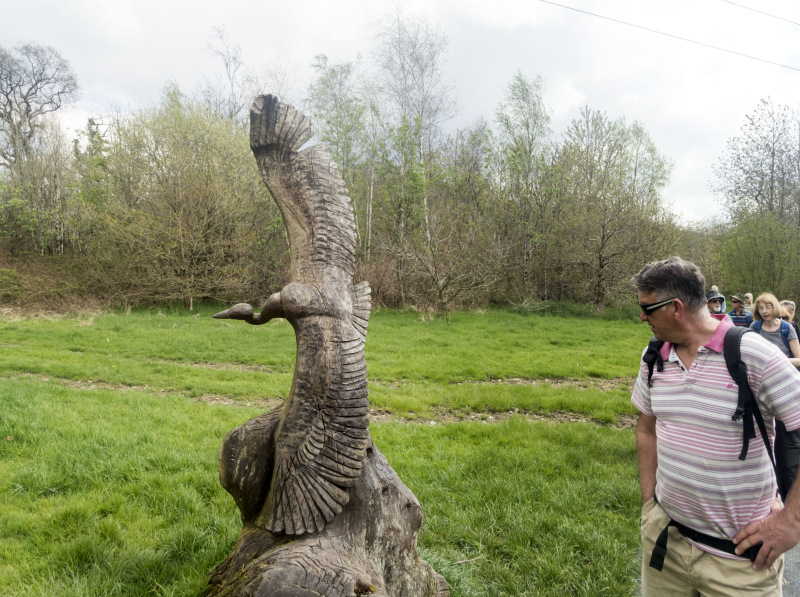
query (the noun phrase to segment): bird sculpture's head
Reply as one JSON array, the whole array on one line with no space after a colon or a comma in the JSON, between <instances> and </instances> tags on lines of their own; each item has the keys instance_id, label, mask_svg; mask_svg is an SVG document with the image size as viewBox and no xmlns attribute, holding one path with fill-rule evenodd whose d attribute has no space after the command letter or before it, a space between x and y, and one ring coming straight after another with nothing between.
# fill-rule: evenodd
<instances>
[{"instance_id":1,"label":"bird sculpture's head","mask_svg":"<svg viewBox=\"0 0 800 597\"><path fill-rule=\"evenodd\" d=\"M253 325L257 325L265 323L271 319L283 316L281 304L281 293L279 292L270 296L262 306L260 313L254 315L252 305L245 303L239 303L228 309L217 313L211 317L218 319L229 319L242 320Z\"/></svg>"}]
</instances>

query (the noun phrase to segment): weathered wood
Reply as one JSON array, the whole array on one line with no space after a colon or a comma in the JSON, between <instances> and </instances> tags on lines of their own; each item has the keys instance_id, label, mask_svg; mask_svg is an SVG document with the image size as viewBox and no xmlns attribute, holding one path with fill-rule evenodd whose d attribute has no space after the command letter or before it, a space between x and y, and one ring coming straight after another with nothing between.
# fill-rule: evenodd
<instances>
[{"instance_id":1,"label":"weathered wood","mask_svg":"<svg viewBox=\"0 0 800 597\"><path fill-rule=\"evenodd\" d=\"M418 597L450 595L445 580L417 555L416 538L423 521L421 506L372 443L369 433L367 377L364 344L371 305L369 283L354 284L355 224L345 186L335 164L322 145L297 151L313 134L309 120L302 113L270 96L259 96L251 108L251 146L264 181L280 209L290 239L292 282L266 301L257 315L249 304L239 304L213 317L243 320L256 326L276 317L286 318L296 330L297 356L291 392L282 408L247 422L226 435L219 454L220 481L239 506L245 528L229 557L211 574L210 595L259 596L329 596L376 595Z\"/></svg>"},{"instance_id":2,"label":"weathered wood","mask_svg":"<svg viewBox=\"0 0 800 597\"><path fill-rule=\"evenodd\" d=\"M297 538L282 534L273 534L246 521L237 544L228 558L213 573L210 580L210 596L285 597L351 597L355 595L441 597L449 596L448 584L416 552L416 538L423 521L422 510L415 496L401 481L375 446L370 443L358 483L350 492L350 501L340 514L320 533Z\"/></svg>"}]
</instances>

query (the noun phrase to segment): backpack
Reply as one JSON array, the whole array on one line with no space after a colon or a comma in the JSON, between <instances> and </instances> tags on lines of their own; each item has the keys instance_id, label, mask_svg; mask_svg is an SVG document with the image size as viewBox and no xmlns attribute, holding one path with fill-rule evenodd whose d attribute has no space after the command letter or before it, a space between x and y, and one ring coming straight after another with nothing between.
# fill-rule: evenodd
<instances>
[{"instance_id":1,"label":"backpack","mask_svg":"<svg viewBox=\"0 0 800 597\"><path fill-rule=\"evenodd\" d=\"M791 349L789 345L789 338L788 338L791 327L789 323L785 321L781 321L780 328L781 336L785 346L789 350L791 356ZM756 332L760 334L762 326L762 320L753 321L753 325L752 329Z\"/></svg>"},{"instance_id":2,"label":"backpack","mask_svg":"<svg viewBox=\"0 0 800 597\"><path fill-rule=\"evenodd\" d=\"M726 333L723 345L723 353L729 374L738 387L738 400L737 407L732 417L733 421L743 420L743 444L738 460L745 460L749 445L749 440L755 438L754 418L759 429L780 486L780 477L761 412L747 380L745 363L741 360L740 345L742 336L746 333L756 331L755 329L733 326ZM663 360L659 352L664 342L654 336L649 342L642 359L648 365L648 386L652 385L651 381L654 368L658 371L663 371Z\"/></svg>"},{"instance_id":3,"label":"backpack","mask_svg":"<svg viewBox=\"0 0 800 597\"><path fill-rule=\"evenodd\" d=\"M780 473L776 463L766 430L762 415L746 377L747 371L745 363L741 359L740 345L743 334L756 330L750 328L733 326L726 333L723 344L723 353L729 374L738 387L738 396L737 407L732 417L733 421L743 420L743 446L738 460L745 460L749 445L749 440L755 438L754 418L758 426L777 479L778 487L781 486ZM676 526L682 535L731 554L735 554L735 547L732 541L717 538L696 531L671 519L657 539L648 565L658 570L662 570L667 550L668 530L670 526ZM652 385L651 380L654 368L663 371L663 360L659 353L664 342L652 337L642 358L648 367L648 386ZM749 548L743 555L754 561L762 544L758 544Z\"/></svg>"}]
</instances>

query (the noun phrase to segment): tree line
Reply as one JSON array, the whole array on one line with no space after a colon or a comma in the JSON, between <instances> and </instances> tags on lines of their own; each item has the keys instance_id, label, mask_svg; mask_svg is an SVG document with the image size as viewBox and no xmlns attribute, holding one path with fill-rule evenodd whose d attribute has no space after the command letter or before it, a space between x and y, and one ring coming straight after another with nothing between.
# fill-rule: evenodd
<instances>
[{"instance_id":1,"label":"tree line","mask_svg":"<svg viewBox=\"0 0 800 597\"><path fill-rule=\"evenodd\" d=\"M753 130L733 139L720 165L718 192L737 217L692 229L681 228L662 199L672 168L642 126L585 106L561 136L554 135L542 96L544 81L519 72L508 82L490 120L478 119L465 129L447 130L446 123L456 113L456 98L443 76L448 39L426 20L397 13L383 27L369 60L333 63L322 54L313 63L314 78L300 99L286 97L286 73L277 70L260 77L246 74L239 49L219 30L212 45L225 73L189 94L170 83L155 106L98 115L73 139L67 139L53 114L80 92L77 76L56 50L33 43L0 50L0 302L10 304L87 299L114 306L175 302L259 300L287 282L288 246L280 215L260 179L248 145L247 114L252 95L276 90L313 116L319 140L329 146L349 190L358 228L357 278L370 280L377 305L414 306L439 311L498 303L534 309L546 301L568 300L595 306L631 302L630 276L645 263L678 252L697 261L714 283L773 289L788 296L778 284L787 279L800 251L800 200L790 176L798 175L797 152L775 148L775 166L768 172L753 172L763 155L744 168L753 135L767 125L753 116ZM741 243L763 241L766 233L794 244L777 241L772 260Z\"/></svg>"}]
</instances>

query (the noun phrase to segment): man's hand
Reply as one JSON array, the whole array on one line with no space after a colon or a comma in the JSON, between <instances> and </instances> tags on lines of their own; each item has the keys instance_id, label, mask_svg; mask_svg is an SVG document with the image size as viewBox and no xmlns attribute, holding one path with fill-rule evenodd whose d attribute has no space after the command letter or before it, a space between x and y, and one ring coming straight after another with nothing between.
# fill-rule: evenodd
<instances>
[{"instance_id":1,"label":"man's hand","mask_svg":"<svg viewBox=\"0 0 800 597\"><path fill-rule=\"evenodd\" d=\"M739 555L752 546L762 544L753 565L755 570L770 566L784 553L796 545L800 539L800 521L790 515L780 502L776 501L770 514L765 518L748 525L734 536L733 541L737 546L735 552Z\"/></svg>"}]
</instances>

